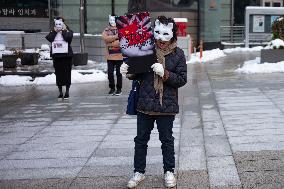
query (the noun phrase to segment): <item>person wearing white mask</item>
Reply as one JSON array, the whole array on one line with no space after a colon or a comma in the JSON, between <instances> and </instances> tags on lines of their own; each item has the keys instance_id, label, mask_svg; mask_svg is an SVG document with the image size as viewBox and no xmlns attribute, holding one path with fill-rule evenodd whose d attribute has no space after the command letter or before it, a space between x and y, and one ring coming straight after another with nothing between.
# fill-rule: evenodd
<instances>
[{"instance_id":1,"label":"person wearing white mask","mask_svg":"<svg viewBox=\"0 0 284 189\"><path fill-rule=\"evenodd\" d=\"M149 72L140 74L128 74L128 64L123 63L120 70L122 74L127 76L130 79L138 80L140 84L137 105L137 135L134 139L135 144L134 163L134 175L129 181L127 185L128 188L135 188L139 183L145 179L145 175L147 148L148 140L149 142L151 132L154 127L154 122L156 122L160 140L162 144L161 146L163 158L164 180L165 186L169 188L176 186L176 180L174 172L175 166L173 127L173 123L175 119L175 115L179 112L178 97L178 89L187 83L187 67L184 52L177 45L177 26L172 18L168 18L164 16L159 16L155 22L154 29L154 35L156 47L156 53L158 60L158 62L152 65L153 72Z\"/></svg>"},{"instance_id":2,"label":"person wearing white mask","mask_svg":"<svg viewBox=\"0 0 284 189\"><path fill-rule=\"evenodd\" d=\"M109 86L110 90L108 94L113 95L121 95L122 93L122 75L120 72L120 66L121 66L123 62L123 58L119 44L118 32L115 21L115 16L111 15L109 15L109 26L105 28L105 29L102 34L102 37L105 42L106 46L106 52L105 56L107 61L107 66L108 74ZM114 69L116 70L117 82L117 83L115 87L114 73ZM116 90L115 89L116 86Z\"/></svg>"},{"instance_id":3,"label":"person wearing white mask","mask_svg":"<svg viewBox=\"0 0 284 189\"><path fill-rule=\"evenodd\" d=\"M46 39L50 42L52 46L51 51L51 56L53 60L53 65L55 70L56 80L56 85L58 86L59 92L58 100L67 100L69 97L69 91L71 84L71 75L72 65L73 51L71 47L71 43L73 38L73 31L69 29L69 28L65 23L63 17L56 17L54 20L54 27L46 37ZM66 85L66 88L64 96L63 95L62 87Z\"/></svg>"}]
</instances>

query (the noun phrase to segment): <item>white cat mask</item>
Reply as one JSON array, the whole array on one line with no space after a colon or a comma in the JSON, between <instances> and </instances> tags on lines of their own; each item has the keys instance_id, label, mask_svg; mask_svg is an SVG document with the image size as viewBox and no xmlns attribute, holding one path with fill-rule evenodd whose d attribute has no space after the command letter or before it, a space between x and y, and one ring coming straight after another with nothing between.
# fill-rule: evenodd
<instances>
[{"instance_id":1,"label":"white cat mask","mask_svg":"<svg viewBox=\"0 0 284 189\"><path fill-rule=\"evenodd\" d=\"M163 24L157 19L155 22L154 34L154 38L157 40L166 41L170 41L172 39L173 35L173 23L169 23L166 25Z\"/></svg>"},{"instance_id":2,"label":"white cat mask","mask_svg":"<svg viewBox=\"0 0 284 189\"><path fill-rule=\"evenodd\" d=\"M62 19L54 19L55 28L58 30L62 30L63 29L65 24L64 23Z\"/></svg>"},{"instance_id":3,"label":"white cat mask","mask_svg":"<svg viewBox=\"0 0 284 189\"><path fill-rule=\"evenodd\" d=\"M109 15L109 22L110 26L115 27L116 26L115 17L116 16L113 16Z\"/></svg>"}]
</instances>

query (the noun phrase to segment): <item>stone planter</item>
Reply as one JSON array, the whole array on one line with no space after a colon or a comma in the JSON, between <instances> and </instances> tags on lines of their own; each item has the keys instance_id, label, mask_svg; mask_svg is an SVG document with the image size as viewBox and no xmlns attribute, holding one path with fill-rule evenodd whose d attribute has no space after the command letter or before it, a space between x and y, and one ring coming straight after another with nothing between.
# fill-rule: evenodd
<instances>
[{"instance_id":1,"label":"stone planter","mask_svg":"<svg viewBox=\"0 0 284 189\"><path fill-rule=\"evenodd\" d=\"M76 66L87 65L88 59L88 53L74 53L73 59L72 61L74 66Z\"/></svg>"},{"instance_id":2,"label":"stone planter","mask_svg":"<svg viewBox=\"0 0 284 189\"><path fill-rule=\"evenodd\" d=\"M270 63L276 63L282 61L284 61L284 49L262 49L261 52L261 63L267 62Z\"/></svg>"},{"instance_id":3,"label":"stone planter","mask_svg":"<svg viewBox=\"0 0 284 189\"><path fill-rule=\"evenodd\" d=\"M3 54L2 56L3 66L4 70L6 68L16 68L17 64L16 59L17 61L18 56L16 55L11 55Z\"/></svg>"},{"instance_id":4,"label":"stone planter","mask_svg":"<svg viewBox=\"0 0 284 189\"><path fill-rule=\"evenodd\" d=\"M21 64L24 65L37 65L38 63L39 53L22 53L21 58Z\"/></svg>"}]
</instances>

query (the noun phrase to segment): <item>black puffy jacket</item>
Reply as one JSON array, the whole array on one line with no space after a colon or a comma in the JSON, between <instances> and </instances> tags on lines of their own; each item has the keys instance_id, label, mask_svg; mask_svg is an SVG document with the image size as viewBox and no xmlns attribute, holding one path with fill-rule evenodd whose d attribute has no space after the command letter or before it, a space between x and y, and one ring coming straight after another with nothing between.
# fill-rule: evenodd
<instances>
[{"instance_id":1,"label":"black puffy jacket","mask_svg":"<svg viewBox=\"0 0 284 189\"><path fill-rule=\"evenodd\" d=\"M162 106L160 105L159 98L159 94L156 94L154 87L154 73L150 72L137 75L136 74L136 78L141 81L140 85L139 96L137 107L138 112L139 111L152 113L175 114L179 112L178 97L178 88L184 86L187 82L187 68L185 56L183 50L177 47L173 52L165 56L165 75L163 78L164 83L163 90L163 97Z\"/></svg>"}]
</instances>

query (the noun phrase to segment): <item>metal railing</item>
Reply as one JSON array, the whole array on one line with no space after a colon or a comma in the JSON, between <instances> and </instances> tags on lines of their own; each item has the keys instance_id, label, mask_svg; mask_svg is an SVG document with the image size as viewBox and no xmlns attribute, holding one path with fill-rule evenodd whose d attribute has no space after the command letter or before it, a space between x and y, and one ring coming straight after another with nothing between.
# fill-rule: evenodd
<instances>
[{"instance_id":1,"label":"metal railing","mask_svg":"<svg viewBox=\"0 0 284 189\"><path fill-rule=\"evenodd\" d=\"M221 43L241 44L244 44L245 36L245 27L243 26L220 26L220 37Z\"/></svg>"}]
</instances>

